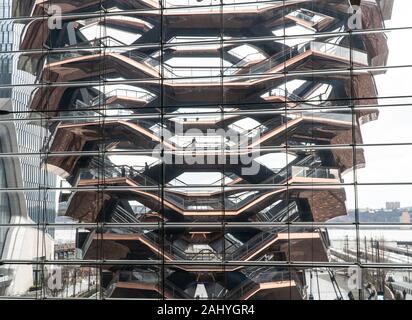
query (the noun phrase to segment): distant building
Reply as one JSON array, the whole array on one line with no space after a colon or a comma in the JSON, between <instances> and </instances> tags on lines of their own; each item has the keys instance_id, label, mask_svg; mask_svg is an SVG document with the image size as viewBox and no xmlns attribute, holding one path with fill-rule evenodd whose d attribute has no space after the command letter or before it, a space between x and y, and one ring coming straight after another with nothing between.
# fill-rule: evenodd
<instances>
[{"instance_id":1,"label":"distant building","mask_svg":"<svg viewBox=\"0 0 412 320\"><path fill-rule=\"evenodd\" d=\"M395 210L400 208L401 206L400 207L400 202L398 201L394 202L386 202L386 209L389 210Z\"/></svg>"},{"instance_id":2,"label":"distant building","mask_svg":"<svg viewBox=\"0 0 412 320\"><path fill-rule=\"evenodd\" d=\"M411 222L410 217L410 215L408 211L405 211L401 214L400 219L400 223L407 224L409 224Z\"/></svg>"},{"instance_id":3,"label":"distant building","mask_svg":"<svg viewBox=\"0 0 412 320\"><path fill-rule=\"evenodd\" d=\"M0 161L0 188L18 189L18 192L2 192L0 199L0 224L5 225L31 224L46 222L54 222L56 211L55 191L40 192L39 186L56 187L56 176L48 173L41 168L41 159L36 155L43 144L44 129L20 120L26 118L27 105L30 99L32 89L28 86L18 86L11 89L11 85L18 84L24 82L33 83L34 77L28 73L17 69L18 55L12 52L17 51L23 26L12 21L12 10L14 2L10 0L0 0L0 110L4 113L0 117L2 121L0 125L0 153L7 153L17 155L13 157L3 157ZM53 256L53 228L49 228L46 232L37 228L28 226L22 227L2 226L0 232L0 260L50 260ZM36 266L28 264L1 264L0 269L0 295L7 295L12 296L26 293L36 283ZM24 156L20 154L30 154L33 156ZM11 117L17 121L10 121ZM40 249L38 243L42 244Z\"/></svg>"}]
</instances>

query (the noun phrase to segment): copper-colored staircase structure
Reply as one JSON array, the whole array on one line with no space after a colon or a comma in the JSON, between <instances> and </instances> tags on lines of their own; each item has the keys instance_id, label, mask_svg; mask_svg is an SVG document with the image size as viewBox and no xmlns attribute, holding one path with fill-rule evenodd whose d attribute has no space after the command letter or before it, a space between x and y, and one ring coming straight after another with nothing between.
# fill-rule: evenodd
<instances>
[{"instance_id":1,"label":"copper-colored staircase structure","mask_svg":"<svg viewBox=\"0 0 412 320\"><path fill-rule=\"evenodd\" d=\"M294 222L321 224L346 212L342 173L364 163L363 150L338 147L362 141L361 124L378 119L378 111L374 109L355 111L349 106L355 101L368 97L362 104L377 104L374 74L362 69L386 64L388 51L385 37L378 34L360 34L353 40L347 30L348 0L306 0L233 3L208 7L194 2L192 7L152 0L54 0L64 15L62 29L48 30L45 17L49 3L44 0L36 0L27 7L16 9L21 16L38 17L25 26L20 50L39 49L34 53L22 53L18 67L34 74L39 85L33 92L30 107L34 111L48 116L50 137L44 144L48 154L43 166L70 182L73 190L67 201L66 215L79 222L94 223L110 223L108 227L88 228L78 234L77 244L85 260L124 261L124 265L117 263L103 264L102 284L107 298L140 298L193 299L199 297L213 299L307 299L304 267L297 267L300 262L328 262L328 231L318 227L293 226ZM380 28L388 14L375 2L362 3L364 24L370 28ZM297 45L274 39L274 30L300 27L320 36L315 39L305 35ZM140 36L132 42L116 38L116 32L92 38L83 31L88 28L107 28ZM176 65L173 61L180 58L190 59L209 58L224 61L219 67L186 66ZM142 165L116 164L112 156L117 154L137 157L152 157L155 161ZM220 173L220 180L209 185L196 182L198 175ZM276 168L262 158L282 154L287 161ZM180 163L177 159L196 156L213 162ZM108 18L87 17L87 13L100 13L103 6ZM238 55L242 45L254 50L253 54ZM243 171L248 166L259 168L252 174ZM196 131L184 141L185 131ZM250 164L241 163L244 156L249 156ZM185 174L193 174L192 179L183 181ZM231 227L231 223L243 224L243 228ZM208 136L209 129L222 131ZM240 137L238 141L231 143L230 136ZM243 128L241 122L255 123ZM262 41L253 41L249 38L262 37ZM316 93L326 87L329 92ZM242 43L230 40L245 39ZM300 83L291 89L292 83Z\"/></svg>"}]
</instances>

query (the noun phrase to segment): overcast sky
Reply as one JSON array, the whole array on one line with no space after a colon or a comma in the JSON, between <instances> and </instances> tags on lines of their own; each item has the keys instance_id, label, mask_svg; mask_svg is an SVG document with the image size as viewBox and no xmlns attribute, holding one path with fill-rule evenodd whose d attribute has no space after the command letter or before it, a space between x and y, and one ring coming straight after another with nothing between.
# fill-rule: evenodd
<instances>
[{"instance_id":1,"label":"overcast sky","mask_svg":"<svg viewBox=\"0 0 412 320\"><path fill-rule=\"evenodd\" d=\"M390 147L365 147L366 167L357 171L358 182L412 182L412 146ZM411 103L409 106L380 108L379 120L362 125L364 143L412 143L412 99L408 98L380 99L380 104L404 104ZM385 206L385 201L400 201L402 206L412 206L412 186L365 186L359 187L358 198L360 207L380 208ZM411 74L412 68L395 68L388 70L386 74L375 77L380 97L412 95ZM412 30L401 30L387 33L390 52L389 55L388 66L412 65L411 44ZM386 28L411 26L410 16L412 1L408 0L395 0L392 20L386 22ZM347 187L348 208L353 208L354 204L353 189ZM348 174L344 181L350 181Z\"/></svg>"}]
</instances>

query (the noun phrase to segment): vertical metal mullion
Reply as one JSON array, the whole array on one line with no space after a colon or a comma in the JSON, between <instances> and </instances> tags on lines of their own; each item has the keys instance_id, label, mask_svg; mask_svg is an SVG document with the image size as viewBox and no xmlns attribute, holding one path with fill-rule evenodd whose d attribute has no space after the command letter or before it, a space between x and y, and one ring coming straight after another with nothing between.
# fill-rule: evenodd
<instances>
[{"instance_id":1,"label":"vertical metal mullion","mask_svg":"<svg viewBox=\"0 0 412 320\"><path fill-rule=\"evenodd\" d=\"M163 42L165 38L164 35L164 8L167 0L159 0L160 8L160 62L159 66L160 82L160 114L161 136L161 156L164 155L164 120L165 122L164 113L165 113L164 108L165 108L164 101L164 64L164 44ZM162 263L161 268L161 291L163 299L165 299L165 282L166 276L165 253L165 244L166 230L164 226L165 216L165 206L164 202L165 196L165 185L166 181L165 176L165 162L162 158L161 168L160 179L160 192L161 204L160 213L161 219L159 223L160 227L161 240L161 259Z\"/></svg>"},{"instance_id":2,"label":"vertical metal mullion","mask_svg":"<svg viewBox=\"0 0 412 320\"><path fill-rule=\"evenodd\" d=\"M359 218L358 197L357 174L357 152L356 143L357 145L356 136L357 114L355 108L356 101L355 100L354 77L353 48L353 34L352 29L348 29L349 43L349 55L350 53L349 62L350 90L349 98L352 117L352 151L353 180L353 184L355 215L355 231L356 253L356 265L360 268L362 264L361 260L360 245ZM358 300L363 300L363 290L360 288L358 288ZM362 276L363 269L361 268L356 271L361 273L361 280Z\"/></svg>"},{"instance_id":3,"label":"vertical metal mullion","mask_svg":"<svg viewBox=\"0 0 412 320\"><path fill-rule=\"evenodd\" d=\"M105 169L105 152L104 148L105 142L105 117L101 110L105 108L105 101L99 98L98 110L99 132L100 140L98 144L98 159L101 159L102 167L97 167L97 192L96 201L101 203L101 213L104 213L104 199L105 179L104 175ZM101 223L96 215L96 231L95 231L97 242L96 250L99 252L96 255L99 261L103 261L105 256L103 235L105 231L104 228L104 219ZM99 94L103 94L105 97L105 73L104 75L106 61L105 57L106 49L101 43L99 47L100 60L99 65L99 86L101 90ZM103 5L103 0L100 0L99 28L100 38L102 38L102 33L106 26L106 11ZM103 268L101 263L99 263L99 278L102 283L103 278ZM105 299L102 286L100 286L100 299Z\"/></svg>"},{"instance_id":4,"label":"vertical metal mullion","mask_svg":"<svg viewBox=\"0 0 412 320\"><path fill-rule=\"evenodd\" d=\"M288 164L289 134L288 129L288 125L287 121L288 117L287 91L288 76L286 69L286 57L283 61L284 66L283 71L284 69L284 104L283 102L285 121L286 119L285 144L285 148L286 154L285 156L286 164ZM291 262L290 260L291 254L290 235L291 231L291 227L289 223L287 223L288 243L287 248L289 260L289 265L287 268L289 280L289 300L291 300L292 294L291 279L292 281L292 271L290 266ZM286 21L285 17L286 13L286 2L287 1L283 0L283 4L282 9L283 13L282 15L283 37L284 35L283 42L284 47L286 47ZM289 206L290 194L289 184L286 180L286 189L285 200L287 205ZM291 174L290 172L291 168L287 165L287 177ZM288 211L288 217L289 215L289 209ZM279 115L282 117L282 114Z\"/></svg>"},{"instance_id":5,"label":"vertical metal mullion","mask_svg":"<svg viewBox=\"0 0 412 320\"><path fill-rule=\"evenodd\" d=\"M45 288L45 276L46 272L44 263L41 260L40 254L43 247L39 248L42 246L42 242L40 240L42 236L45 237L44 233L42 235L42 229L44 231L44 222L42 226L40 219L40 209L42 206L40 202L41 197L42 193L41 188L42 162L47 163L47 151L43 160L40 155L39 160L40 163L37 178L41 181L37 181L38 187L37 202L38 202L36 215L37 223L36 256L38 262L40 262L40 268L36 270L36 275L37 279L36 287L40 280L41 282L40 298L38 295L37 289L36 291L36 298L43 299L45 298L46 289ZM40 127L43 128L44 123L43 122L44 118L44 114L40 114ZM40 132L39 138L40 140L43 134L43 129L38 129ZM27 214L29 215L29 204L26 199ZM46 61L49 59L49 47L47 50ZM42 18L45 19L46 17L46 13L43 9ZM49 99L47 99L46 107L48 110ZM49 86L46 86L47 93L49 94ZM40 91L43 87L44 83L42 82L40 87ZM29 101L26 107L27 108L31 102ZM43 54L44 47L43 45L42 50ZM49 72L48 68L45 72ZM50 34L48 36L50 39ZM23 185L24 187L24 180Z\"/></svg>"},{"instance_id":6,"label":"vertical metal mullion","mask_svg":"<svg viewBox=\"0 0 412 320\"><path fill-rule=\"evenodd\" d=\"M225 107L225 98L224 77L225 79L224 70L224 35L225 31L224 26L224 0L220 0L219 8L220 12L219 17L220 26L219 38L220 72L220 95L219 112L221 117L222 123L224 123ZM223 238L222 247L222 253L221 258L223 263L224 262L227 260L226 253L226 242L225 240L226 228L225 224L226 220L226 211L225 200L226 194L225 190L226 154L225 150L226 132L224 137L223 137L220 145L222 149L221 151L221 155L224 159L221 172L222 172L221 189L221 199L222 203L221 206L218 206L222 212L221 220L222 240ZM226 266L224 263L222 267L222 268L225 275L224 279L226 285L227 283L226 270ZM217 160L219 164L218 155L216 160ZM228 298L225 295L224 299Z\"/></svg>"}]
</instances>

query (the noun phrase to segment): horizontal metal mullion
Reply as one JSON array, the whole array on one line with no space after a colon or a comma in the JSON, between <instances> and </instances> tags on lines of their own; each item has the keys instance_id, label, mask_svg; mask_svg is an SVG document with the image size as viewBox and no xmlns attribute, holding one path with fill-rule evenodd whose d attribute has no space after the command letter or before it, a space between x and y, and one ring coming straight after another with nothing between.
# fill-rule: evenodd
<instances>
[{"instance_id":1,"label":"horizontal metal mullion","mask_svg":"<svg viewBox=\"0 0 412 320\"><path fill-rule=\"evenodd\" d=\"M42 186L30 188L29 187L23 188L0 188L0 193L24 192L41 191L54 191L87 192L129 192L133 190L144 191L151 191L158 192L162 189L167 192L181 189L184 190L189 188L192 189L199 189L201 190L210 186L206 185L187 186L165 187L162 188L161 184L154 186L113 186L105 185L105 181L96 179L98 186L96 187L54 187ZM307 187L309 192L311 188L322 187L336 187L351 186L355 184L351 183L294 183L289 185L283 184L270 184L262 185L264 184L254 185L236 185L224 187L219 187L216 189L222 190L223 194L225 189L229 189L243 191L247 191L251 189L256 190L274 190L278 189L282 190L287 188L296 187ZM386 184L378 184L381 185L389 185L388 183ZM359 183L356 185L363 185ZM411 181L408 185L412 183Z\"/></svg>"},{"instance_id":2,"label":"horizontal metal mullion","mask_svg":"<svg viewBox=\"0 0 412 320\"><path fill-rule=\"evenodd\" d=\"M291 193L294 187L298 187L307 188L307 192L320 187L325 187L325 189L335 187L335 188L357 186L412 186L412 181L410 182L377 182L333 183L304 183L282 184L267 184L234 186L224 186L220 187L223 193L228 189L243 191L254 190L276 190L278 189L288 191L289 188ZM124 186L110 186L104 185L104 181L101 180L98 187L54 187L42 186L31 188L0 188L0 193L24 192L57 191L88 192L127 192L132 190L147 191L160 191L162 188L161 184L153 187L141 186L132 186L128 187ZM162 187L165 191L169 192L180 189L202 189L200 190L211 186L203 185L196 186Z\"/></svg>"},{"instance_id":3,"label":"horizontal metal mullion","mask_svg":"<svg viewBox=\"0 0 412 320\"><path fill-rule=\"evenodd\" d=\"M229 158L236 151L247 153L265 153L276 152L303 151L312 152L318 150L360 150L366 147L376 148L381 147L407 147L412 146L412 142L407 142L393 143L387 142L389 143L361 144L345 144L323 145L299 146L279 146L256 148L250 148L234 149L232 153L230 153L225 149L216 150L213 154L215 157L220 156ZM94 156L129 155L153 155L153 149L147 149L145 150L119 150L99 152L100 151L79 151L51 152L49 151L10 153L5 152L0 154L0 158L7 158L30 157L37 156L44 159L51 157L86 156ZM172 150L164 149L164 153L167 154L174 155L176 152ZM217 166L222 166L223 164L216 163ZM205 151L199 149L198 153ZM160 142L159 146L163 145Z\"/></svg>"},{"instance_id":4,"label":"horizontal metal mullion","mask_svg":"<svg viewBox=\"0 0 412 320\"><path fill-rule=\"evenodd\" d=\"M44 222L21 224L23 223L12 223L0 224L0 228L4 228L23 227L44 229L51 228L61 229L88 228L128 228L133 227L137 229L164 229L187 228L193 229L216 228L277 228L281 227L302 228L323 228L333 230L348 230L348 227L352 228L359 227L360 231L374 229L374 230L385 229L397 229L412 228L412 223L378 222L318 222L245 222L233 222L220 219L221 222L172 222L146 223L147 222L135 223L111 223L107 222L85 223L54 223ZM290 230L288 232L294 232Z\"/></svg>"},{"instance_id":5,"label":"horizontal metal mullion","mask_svg":"<svg viewBox=\"0 0 412 320\"><path fill-rule=\"evenodd\" d=\"M100 50L103 51L114 49L129 49L133 50L144 49L159 49L163 48L164 50L177 47L198 46L214 46L212 45L223 47L227 45L232 45L248 43L281 41L297 39L308 39L308 41L313 41L313 38L327 38L335 36L348 36L379 33L394 31L389 29L382 29L378 30L374 30L364 31L358 30L351 32L347 31L318 33L314 34L296 34L277 36L257 36L245 38L243 37L222 38L214 40L205 40L199 39L192 41L167 42L162 40L162 42L150 43L140 43L127 45L105 46L91 46L89 47L81 46L42 48L36 48L28 50L8 50L2 51L2 54L37 54L39 53L48 54L70 52L76 52ZM412 30L412 27L401 29L402 30Z\"/></svg>"},{"instance_id":6,"label":"horizontal metal mullion","mask_svg":"<svg viewBox=\"0 0 412 320\"><path fill-rule=\"evenodd\" d=\"M412 64L375 67L359 67L353 68L349 60L347 68L329 69L322 69L307 71L302 71L296 70L271 73L256 74L250 75L245 74L232 76L221 75L211 76L182 77L172 78L158 77L137 79L117 80L97 80L93 81L51 82L36 83L16 84L12 84L0 85L0 89L4 89L22 87L45 88L70 87L99 86L105 86L123 84L132 84L151 83L156 86L158 81L159 88L165 86L173 86L173 83L190 85L193 84L201 84L208 85L208 82L185 82L181 80L206 79L228 79L232 78L253 79L263 79L276 76L283 77L286 79L290 77L303 76L331 75L344 74L353 75L354 72L375 72L386 71L391 69L412 68ZM230 86L231 82L214 81L221 87ZM162 68L158 68L160 73ZM356 98L352 98L352 100L357 100Z\"/></svg>"},{"instance_id":7,"label":"horizontal metal mullion","mask_svg":"<svg viewBox=\"0 0 412 320\"><path fill-rule=\"evenodd\" d=\"M105 156L116 155L153 155L154 149L146 149L144 150L124 150L126 151L119 150L99 152L100 151L66 151L52 152L48 151L40 152L32 152L0 153L0 158L27 156L37 156L44 158L50 157L85 156L100 156L107 155ZM260 151L265 152L275 151L296 150L309 150L340 149L352 149L353 145L350 144L346 145L322 145L306 147L286 146L278 146L266 148L241 149L241 151L250 152L256 153ZM225 156L229 157L230 155L225 149L221 149L216 151L216 156ZM165 154L172 154L175 152L168 150L164 149ZM160 142L158 146L163 146Z\"/></svg>"},{"instance_id":8,"label":"horizontal metal mullion","mask_svg":"<svg viewBox=\"0 0 412 320\"><path fill-rule=\"evenodd\" d=\"M357 111L378 109L383 108L391 108L408 107L412 108L412 103L393 103L392 104L350 105L345 105L329 107L323 107L314 105L310 107L305 107L293 108L285 106L275 108L251 110L225 110L225 106L219 105L211 105L207 107L220 107L222 111L206 112L176 112L174 113L164 112L162 116L160 112L152 113L124 115L104 115L104 114L93 116L51 116L43 115L37 111L10 111L9 115L25 115L38 114L39 118L25 118L0 116L0 123L17 122L22 123L26 122L32 124L46 124L49 122L58 122L82 120L83 122L92 121L101 122L103 126L104 121L117 120L117 119L126 121L131 120L160 120L160 118L171 121L171 119L182 117L209 117L214 116L218 117L231 116L271 115L291 115L304 112L313 112L313 116L316 117L318 111L323 114L346 111L349 113L353 113ZM80 114L83 111L93 111L98 112L110 110L136 110L139 108L113 108L107 109L103 103L100 108L92 107L94 108L60 110L50 111L59 113L72 112ZM269 105L274 104L269 102L265 103L249 103L252 105ZM307 102L304 100L298 103L312 104L312 100ZM402 98L412 98L412 96L399 97ZM282 101L279 105L286 105ZM153 110L159 107L152 107ZM385 99L380 96L379 99ZM326 100L329 102L335 100ZM369 99L376 99L375 97ZM307 116L310 117L309 113Z\"/></svg>"},{"instance_id":9,"label":"horizontal metal mullion","mask_svg":"<svg viewBox=\"0 0 412 320\"><path fill-rule=\"evenodd\" d=\"M168 112L167 109L176 106L163 106L164 110L163 119L168 119L180 117L198 117L220 115L253 115L276 114L293 114L307 111L312 112L320 111L325 112L343 111L352 112L371 109L397 107L412 107L412 103L368 104L350 104L330 106L315 105L321 100L307 100L303 99L299 101L293 103L308 105L308 107L290 107L284 102L263 102L259 101L247 103L204 104L196 104L197 109L219 108L219 111L187 112ZM120 115L106 115L102 113L95 116L65 116L64 113L73 113L87 111L95 111L96 113L111 110L139 110L140 108L130 108L112 107L108 108L104 103L96 107L84 108L80 109L74 108L62 110L51 110L37 111L33 110L21 111L5 111L6 113L0 117L0 122L10 121L29 122L45 122L52 121L97 119L101 121L108 119L158 119L162 116L160 111L142 114ZM412 96L380 97L367 97L352 99L364 101L378 99L392 99L396 98L403 99L407 99L412 98ZM247 106L264 106L267 105L278 105L278 107L261 109L255 109L239 110L236 108ZM343 99L334 99L322 100L322 102L338 102L352 100L349 98ZM36 114L37 118L22 118L16 116L29 115ZM51 113L61 113L61 116L48 116L49 111ZM154 106L149 109L158 109L163 108L160 106ZM189 108L193 108L193 106L181 106L182 109ZM6 114L15 115L7 119ZM235 110L226 110L235 107Z\"/></svg>"},{"instance_id":10,"label":"horizontal metal mullion","mask_svg":"<svg viewBox=\"0 0 412 320\"><path fill-rule=\"evenodd\" d=\"M30 260L0 260L0 264L15 265L65 265L94 266L112 265L133 266L164 266L168 267L191 266L220 267L249 267L260 266L294 268L310 269L313 268L346 268L356 266L363 268L386 269L405 269L407 270L412 268L412 264L388 263L341 262L343 263L331 262L319 262L283 261L285 262L277 261L221 261L210 261L176 260L172 261L166 260L44 260L40 261Z\"/></svg>"},{"instance_id":11,"label":"horizontal metal mullion","mask_svg":"<svg viewBox=\"0 0 412 320\"><path fill-rule=\"evenodd\" d=\"M200 8L223 8L228 6L231 7L234 5L233 3L224 3L212 4L214 3L209 4L187 5L168 6L166 1L158 0L159 8L151 8L145 9L143 8L127 10L122 10L111 12L103 8L87 14L81 13L64 13L60 15L57 15L57 17L68 18L82 18L97 17L114 16L148 12L169 11ZM258 2L256 1L246 1L241 3L234 4L238 7L243 7L253 5L262 4L279 3L278 0L262 0ZM21 19L27 20L34 19L44 19L52 16L45 12L44 15L7 18L0 19L0 21L14 20ZM282 9L290 0L285 0L281 3L283 4ZM53 6L53 2L48 5ZM294 2L293 0L289 2Z\"/></svg>"},{"instance_id":12,"label":"horizontal metal mullion","mask_svg":"<svg viewBox=\"0 0 412 320\"><path fill-rule=\"evenodd\" d=\"M228 39L227 38L211 40L184 41L173 43L167 42L163 42L161 46L165 49L172 47L186 46L191 45L211 45L234 44L244 44L246 41L252 43L266 41L275 41L293 39L305 39L322 38L340 36L352 36L368 34L383 33L408 30L412 30L412 26L407 26L403 27L400 27L348 30L336 32L324 32L312 34L295 34L279 36L261 36L249 37L246 39L243 37L235 37ZM63 18L85 18L102 17L103 22L105 17L152 12L158 11L154 9L150 9L148 10L137 10L109 13L88 13L87 15L81 14L62 15ZM35 53L71 51L72 50L77 50L77 48L59 48L50 48L27 50L21 50L3 51L4 54L17 53ZM110 48L123 48L127 47L134 48L159 48L159 43L148 43L144 44L133 44L125 46L101 47L89 47L86 49L83 47L78 47L79 50L88 50ZM25 18L10 18L0 19L0 21L25 21L29 22L33 21L46 20L50 17L46 16L37 16L39 17Z\"/></svg>"}]
</instances>

